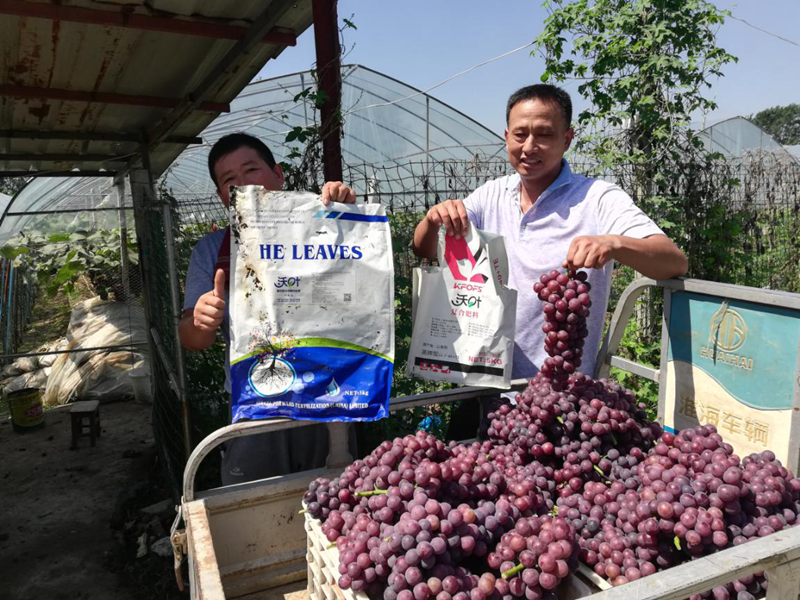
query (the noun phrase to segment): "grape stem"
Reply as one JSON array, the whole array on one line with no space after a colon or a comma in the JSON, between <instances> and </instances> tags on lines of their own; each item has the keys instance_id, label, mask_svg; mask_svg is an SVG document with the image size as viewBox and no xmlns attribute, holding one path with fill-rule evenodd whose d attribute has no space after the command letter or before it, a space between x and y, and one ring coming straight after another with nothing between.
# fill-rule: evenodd
<instances>
[{"instance_id":1,"label":"grape stem","mask_svg":"<svg viewBox=\"0 0 800 600\"><path fill-rule=\"evenodd\" d=\"M299 515L305 514L309 512L307 509L303 509L298 512Z\"/></svg>"},{"instance_id":2,"label":"grape stem","mask_svg":"<svg viewBox=\"0 0 800 600\"><path fill-rule=\"evenodd\" d=\"M337 546L336 542L332 542L325 548L327 549L331 549Z\"/></svg>"},{"instance_id":3,"label":"grape stem","mask_svg":"<svg viewBox=\"0 0 800 600\"><path fill-rule=\"evenodd\" d=\"M521 563L514 567L502 573L502 578L507 579L514 576L525 568L523 564Z\"/></svg>"},{"instance_id":4,"label":"grape stem","mask_svg":"<svg viewBox=\"0 0 800 600\"><path fill-rule=\"evenodd\" d=\"M358 497L367 497L380 494L388 494L388 490L375 489L375 490L370 491L356 492L354 495Z\"/></svg>"}]
</instances>

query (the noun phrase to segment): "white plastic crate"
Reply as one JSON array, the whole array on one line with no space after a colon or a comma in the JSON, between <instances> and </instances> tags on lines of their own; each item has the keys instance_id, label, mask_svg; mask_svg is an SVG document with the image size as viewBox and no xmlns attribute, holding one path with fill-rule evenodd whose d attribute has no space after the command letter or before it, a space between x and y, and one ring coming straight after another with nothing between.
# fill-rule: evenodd
<instances>
[{"instance_id":1,"label":"white plastic crate","mask_svg":"<svg viewBox=\"0 0 800 600\"><path fill-rule=\"evenodd\" d=\"M338 549L329 542L322 531L321 522L317 519L306 513L304 526L307 534L308 590L310 600L369 600L366 593L340 589L337 583L339 575L338 569L339 555Z\"/></svg>"}]
</instances>

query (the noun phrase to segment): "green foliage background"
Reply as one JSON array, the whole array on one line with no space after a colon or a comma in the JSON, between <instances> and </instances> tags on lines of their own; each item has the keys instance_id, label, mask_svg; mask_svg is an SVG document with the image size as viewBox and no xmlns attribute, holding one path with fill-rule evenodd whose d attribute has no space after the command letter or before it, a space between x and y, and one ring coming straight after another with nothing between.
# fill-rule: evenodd
<instances>
[{"instance_id":1,"label":"green foliage background","mask_svg":"<svg viewBox=\"0 0 800 600\"><path fill-rule=\"evenodd\" d=\"M778 142L784 145L793 145L800 144L800 104L790 104L785 106L777 106L760 111L751 117L752 122L774 137Z\"/></svg>"}]
</instances>

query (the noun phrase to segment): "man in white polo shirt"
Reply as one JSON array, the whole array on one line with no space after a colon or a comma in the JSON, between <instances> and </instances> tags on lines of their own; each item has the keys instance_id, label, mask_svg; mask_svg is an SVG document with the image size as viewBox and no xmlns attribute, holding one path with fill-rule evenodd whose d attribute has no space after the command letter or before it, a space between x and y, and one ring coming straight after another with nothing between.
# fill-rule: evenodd
<instances>
[{"instance_id":1,"label":"man in white polo shirt","mask_svg":"<svg viewBox=\"0 0 800 600\"><path fill-rule=\"evenodd\" d=\"M532 289L541 274L564 267L589 269L593 304L588 322L589 334L584 347L581 371L591 375L594 370L608 302L614 259L649 277L663 279L684 275L688 260L678 247L633 202L629 195L614 184L574 174L563 157L573 139L571 100L566 92L555 86L540 84L521 88L508 99L506 138L509 161L516 173L486 183L463 200L448 200L431 208L415 230L414 249L418 256L435 257L439 228L444 226L448 234L458 236L465 234L469 221L477 228L504 235L510 267L509 285L518 291L513 378L531 378L545 359L542 304Z\"/></svg>"}]
</instances>

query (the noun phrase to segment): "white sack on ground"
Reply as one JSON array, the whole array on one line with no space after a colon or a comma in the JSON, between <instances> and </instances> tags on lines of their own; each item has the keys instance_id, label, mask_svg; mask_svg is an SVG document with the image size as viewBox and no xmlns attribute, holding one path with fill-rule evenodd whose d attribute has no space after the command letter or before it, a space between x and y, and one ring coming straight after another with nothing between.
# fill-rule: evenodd
<instances>
[{"instance_id":1,"label":"white sack on ground","mask_svg":"<svg viewBox=\"0 0 800 600\"><path fill-rule=\"evenodd\" d=\"M6 394L19 390L29 388L37 388L44 389L47 381L47 374L43 368L29 373L25 373L12 378L8 379L3 382L3 391Z\"/></svg>"},{"instance_id":2,"label":"white sack on ground","mask_svg":"<svg viewBox=\"0 0 800 600\"><path fill-rule=\"evenodd\" d=\"M15 377L20 375L24 372L14 363L11 363L3 368L1 372L0 371L0 376L5 379Z\"/></svg>"},{"instance_id":3,"label":"white sack on ground","mask_svg":"<svg viewBox=\"0 0 800 600\"><path fill-rule=\"evenodd\" d=\"M64 337L40 350L42 352L52 352L66 349L69 341ZM47 354L39 357L39 365L42 367L51 367L54 363L58 356L57 354Z\"/></svg>"},{"instance_id":4,"label":"white sack on ground","mask_svg":"<svg viewBox=\"0 0 800 600\"><path fill-rule=\"evenodd\" d=\"M15 360L13 364L18 368L20 373L30 373L36 371L40 366L39 361L37 356L27 356L25 357L21 357Z\"/></svg>"},{"instance_id":5,"label":"white sack on ground","mask_svg":"<svg viewBox=\"0 0 800 600\"><path fill-rule=\"evenodd\" d=\"M121 376L141 358L126 351L90 351L58 355L52 365L52 369L43 398L45 405L52 406L64 404L74 397L81 399L96 399L107 401L133 396L133 390L128 377ZM74 349L115 346L146 341L145 327L140 307L95 297L79 304L73 310L68 329L66 349Z\"/></svg>"}]
</instances>

